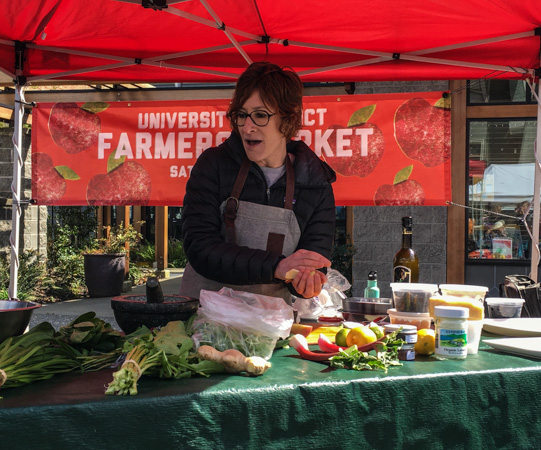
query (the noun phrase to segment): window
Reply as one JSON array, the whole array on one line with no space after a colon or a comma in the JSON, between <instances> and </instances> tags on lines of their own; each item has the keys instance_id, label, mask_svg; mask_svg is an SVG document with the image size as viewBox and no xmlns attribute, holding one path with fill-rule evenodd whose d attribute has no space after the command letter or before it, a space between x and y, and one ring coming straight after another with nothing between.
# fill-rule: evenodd
<instances>
[{"instance_id":1,"label":"window","mask_svg":"<svg viewBox=\"0 0 541 450\"><path fill-rule=\"evenodd\" d=\"M477 119L468 121L468 146L469 154L468 175L469 185L468 202L468 231L467 254L468 259L501 259L522 260L530 258L531 242L527 229L522 220L524 207L530 211L526 221L531 228L531 216L532 208L528 207L533 197L535 164L534 143L536 136L536 119Z\"/></svg>"},{"instance_id":2,"label":"window","mask_svg":"<svg viewBox=\"0 0 541 450\"><path fill-rule=\"evenodd\" d=\"M473 105L500 104L536 103L532 95L529 86L525 80L508 80L482 79L480 80L472 80L469 82L468 99L468 104Z\"/></svg>"}]
</instances>

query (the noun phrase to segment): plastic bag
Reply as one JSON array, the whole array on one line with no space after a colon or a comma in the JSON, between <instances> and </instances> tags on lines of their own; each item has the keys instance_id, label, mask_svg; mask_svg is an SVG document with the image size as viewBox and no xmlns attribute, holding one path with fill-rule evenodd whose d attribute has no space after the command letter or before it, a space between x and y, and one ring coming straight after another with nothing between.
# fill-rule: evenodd
<instances>
[{"instance_id":1,"label":"plastic bag","mask_svg":"<svg viewBox=\"0 0 541 450\"><path fill-rule=\"evenodd\" d=\"M269 359L279 338L288 338L293 321L293 308L286 303L282 298L273 297L241 291L237 291L224 287L219 292L205 290L201 290L200 299L200 305L193 325L194 333L192 337L196 346L205 345L210 345L220 351L233 348L239 350L246 356L258 356Z\"/></svg>"},{"instance_id":2,"label":"plastic bag","mask_svg":"<svg viewBox=\"0 0 541 450\"><path fill-rule=\"evenodd\" d=\"M324 308L321 314L326 317L342 317L343 300L347 296L342 292L348 290L351 286L347 278L335 269L329 269L327 275L327 281L324 285L320 297Z\"/></svg>"},{"instance_id":3,"label":"plastic bag","mask_svg":"<svg viewBox=\"0 0 541 450\"><path fill-rule=\"evenodd\" d=\"M346 297L343 291L347 291L351 286L348 280L339 271L330 268L327 272L327 282L323 285L321 293L317 296L309 299L299 298L295 298L294 305L300 319L315 320L320 316L333 317L341 316L342 303L342 299Z\"/></svg>"}]
</instances>

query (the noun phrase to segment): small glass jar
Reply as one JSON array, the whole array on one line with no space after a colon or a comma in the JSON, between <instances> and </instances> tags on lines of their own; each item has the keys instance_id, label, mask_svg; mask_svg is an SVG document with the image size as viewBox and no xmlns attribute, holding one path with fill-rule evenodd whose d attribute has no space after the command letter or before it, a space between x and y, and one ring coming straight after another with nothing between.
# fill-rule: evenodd
<instances>
[{"instance_id":1,"label":"small glass jar","mask_svg":"<svg viewBox=\"0 0 541 450\"><path fill-rule=\"evenodd\" d=\"M402 361L411 361L415 360L415 344L417 341L417 327L411 325L393 324L389 324L384 327L386 335L398 331L396 337L403 340L405 342L399 350L398 353L398 359Z\"/></svg>"},{"instance_id":2,"label":"small glass jar","mask_svg":"<svg viewBox=\"0 0 541 450\"><path fill-rule=\"evenodd\" d=\"M404 340L406 344L415 344L417 341L417 327L412 325L392 324L388 324L384 326L385 332L387 334L400 330L397 334L397 338Z\"/></svg>"},{"instance_id":3,"label":"small glass jar","mask_svg":"<svg viewBox=\"0 0 541 450\"><path fill-rule=\"evenodd\" d=\"M434 308L435 332L435 355L440 359L465 359L467 355L467 337L469 310L467 308L451 306L437 306Z\"/></svg>"}]
</instances>

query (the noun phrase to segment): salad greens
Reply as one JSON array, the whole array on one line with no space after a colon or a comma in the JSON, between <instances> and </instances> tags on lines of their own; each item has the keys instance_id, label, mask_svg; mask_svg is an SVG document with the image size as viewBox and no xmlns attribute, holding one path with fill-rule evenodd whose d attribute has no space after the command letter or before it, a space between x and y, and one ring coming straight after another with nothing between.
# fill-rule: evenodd
<instances>
[{"instance_id":1,"label":"salad greens","mask_svg":"<svg viewBox=\"0 0 541 450\"><path fill-rule=\"evenodd\" d=\"M330 363L331 367L356 370L382 370L387 372L389 367L402 365L399 360L398 356L398 352L405 342L397 337L399 330L385 336L376 346L376 355L367 352L363 352L353 347L340 351L340 354L330 358Z\"/></svg>"}]
</instances>

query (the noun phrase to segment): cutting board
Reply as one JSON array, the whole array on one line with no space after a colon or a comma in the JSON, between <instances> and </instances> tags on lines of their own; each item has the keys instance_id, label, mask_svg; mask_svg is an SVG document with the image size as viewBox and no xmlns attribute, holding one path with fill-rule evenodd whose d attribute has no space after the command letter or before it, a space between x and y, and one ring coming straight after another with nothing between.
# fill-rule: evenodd
<instances>
[{"instance_id":1,"label":"cutting board","mask_svg":"<svg viewBox=\"0 0 541 450\"><path fill-rule=\"evenodd\" d=\"M483 342L497 350L508 353L515 354L522 356L526 356L538 359L541 359L541 337L523 337L521 338L508 338L489 340L484 340Z\"/></svg>"},{"instance_id":2,"label":"cutting board","mask_svg":"<svg viewBox=\"0 0 541 450\"><path fill-rule=\"evenodd\" d=\"M487 331L494 334L506 336L529 337L541 337L541 318L510 318L506 319L484 319L483 326L483 330Z\"/></svg>"},{"instance_id":3,"label":"cutting board","mask_svg":"<svg viewBox=\"0 0 541 450\"><path fill-rule=\"evenodd\" d=\"M319 338L319 334L323 334L328 337L331 342L335 343L335 339L336 333L342 328L335 326L326 326L318 324L310 324L313 328L312 332L307 336L307 340L308 344L317 344Z\"/></svg>"}]
</instances>

